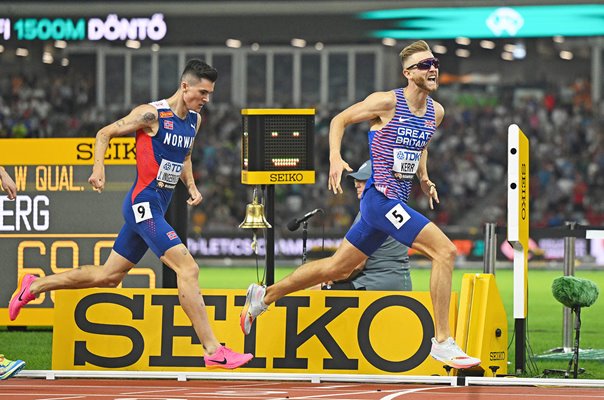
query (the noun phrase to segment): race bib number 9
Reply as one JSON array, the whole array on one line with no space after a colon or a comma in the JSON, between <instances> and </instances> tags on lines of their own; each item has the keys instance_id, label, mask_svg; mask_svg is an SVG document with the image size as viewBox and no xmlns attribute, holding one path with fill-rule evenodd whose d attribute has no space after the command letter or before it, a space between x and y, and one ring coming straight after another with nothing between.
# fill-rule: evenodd
<instances>
[{"instance_id":1,"label":"race bib number 9","mask_svg":"<svg viewBox=\"0 0 604 400\"><path fill-rule=\"evenodd\" d=\"M398 180L412 180L418 169L422 151L402 149L393 149L393 163L392 172L394 177Z\"/></svg>"},{"instance_id":2,"label":"race bib number 9","mask_svg":"<svg viewBox=\"0 0 604 400\"><path fill-rule=\"evenodd\" d=\"M150 208L150 203L148 202L143 202L132 205L132 209L134 214L136 224L141 222L152 218L152 214Z\"/></svg>"},{"instance_id":3,"label":"race bib number 9","mask_svg":"<svg viewBox=\"0 0 604 400\"><path fill-rule=\"evenodd\" d=\"M156 178L158 182L161 182L168 186L173 187L177 184L182 171L183 165L182 163L173 162L163 159L159 167L158 173Z\"/></svg>"}]
</instances>

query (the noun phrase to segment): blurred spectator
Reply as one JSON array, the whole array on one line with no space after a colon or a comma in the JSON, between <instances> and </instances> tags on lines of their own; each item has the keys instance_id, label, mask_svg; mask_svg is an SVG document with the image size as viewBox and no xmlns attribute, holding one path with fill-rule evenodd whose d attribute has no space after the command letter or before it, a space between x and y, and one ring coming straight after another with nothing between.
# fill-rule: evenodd
<instances>
[{"instance_id":1,"label":"blurred spectator","mask_svg":"<svg viewBox=\"0 0 604 400\"><path fill-rule=\"evenodd\" d=\"M594 225L604 224L604 205L600 199L604 196L604 136L592 109L588 81L579 80L571 85L524 91L514 87L491 88L447 86L441 88L438 100L449 110L436 134L439 138L430 145L428 168L439 188L441 206L431 211L425 198L415 186L408 203L439 224L480 226L487 220L504 224L506 215L505 176L507 168L507 127L513 123L519 125L531 141L531 223L537 226L559 225L570 219ZM102 110L94 105L94 77L70 73L36 77L20 75L0 77L0 137L50 137L91 136L102 126L123 113L120 107ZM231 230L243 220L246 204L251 201L251 189L240 182L240 108L227 104L210 104L204 112L201 130L195 144L193 160L196 177L205 201L192 212L192 233L199 235L203 231ZM338 105L317 106L315 122L315 147L316 183L312 185L285 185L276 187L275 213L278 229L295 214L316 208L328 210L325 218L311 220L310 224L323 224L326 230L343 231L350 225L356 212L355 191L349 190L342 196L327 196L328 125ZM343 147L343 158L350 161L367 158L367 126L354 125L346 135L346 139L359 145Z\"/></svg>"}]
</instances>

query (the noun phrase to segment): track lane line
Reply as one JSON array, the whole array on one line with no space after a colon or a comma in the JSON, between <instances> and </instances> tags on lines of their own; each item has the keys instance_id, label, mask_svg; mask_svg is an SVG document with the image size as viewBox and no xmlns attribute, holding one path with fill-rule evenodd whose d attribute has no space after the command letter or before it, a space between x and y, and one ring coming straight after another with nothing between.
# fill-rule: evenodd
<instances>
[{"instance_id":1,"label":"track lane line","mask_svg":"<svg viewBox=\"0 0 604 400\"><path fill-rule=\"evenodd\" d=\"M420 388L410 389L403 391L393 393L384 397L380 398L380 400L391 400L403 395L420 392L432 390L442 389L442 387L430 387L426 388Z\"/></svg>"}]
</instances>

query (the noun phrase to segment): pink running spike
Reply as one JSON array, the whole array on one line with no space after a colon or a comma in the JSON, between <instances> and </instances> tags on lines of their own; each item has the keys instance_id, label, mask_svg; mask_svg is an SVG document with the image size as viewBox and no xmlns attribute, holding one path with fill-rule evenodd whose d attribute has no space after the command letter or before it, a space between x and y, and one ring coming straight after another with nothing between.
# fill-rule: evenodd
<instances>
[{"instance_id":1,"label":"pink running spike","mask_svg":"<svg viewBox=\"0 0 604 400\"><path fill-rule=\"evenodd\" d=\"M18 287L9 303L9 317L11 321L15 320L19 313L22 307L28 303L36 298L36 296L30 292L30 286L38 277L30 274L26 274L21 278L19 282Z\"/></svg>"},{"instance_id":2,"label":"pink running spike","mask_svg":"<svg viewBox=\"0 0 604 400\"><path fill-rule=\"evenodd\" d=\"M253 358L253 354L247 353L243 354L235 352L227 347L222 345L214 354L210 355L205 355L204 359L206 367L215 368L235 369L249 362Z\"/></svg>"}]
</instances>

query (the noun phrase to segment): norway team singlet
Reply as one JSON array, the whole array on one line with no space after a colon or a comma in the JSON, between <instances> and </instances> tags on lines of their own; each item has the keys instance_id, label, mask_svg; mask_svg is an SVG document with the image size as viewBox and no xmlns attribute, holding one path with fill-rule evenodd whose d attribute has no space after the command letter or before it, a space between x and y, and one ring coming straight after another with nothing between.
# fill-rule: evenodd
<instances>
[{"instance_id":1,"label":"norway team singlet","mask_svg":"<svg viewBox=\"0 0 604 400\"><path fill-rule=\"evenodd\" d=\"M174 230L167 222L164 217L173 194L173 190L178 182L184 165L184 161L193 144L197 129L198 114L190 110L184 119L179 118L170 108L165 99L151 103L158 111L158 130L156 136L150 136L142 130L136 132L136 166L137 174L134 184L124 199L122 212L126 222L114 244L114 250L133 263L137 263L149 247L160 258L165 251L181 242Z\"/></svg>"},{"instance_id":2,"label":"norway team singlet","mask_svg":"<svg viewBox=\"0 0 604 400\"><path fill-rule=\"evenodd\" d=\"M396 100L395 115L381 130L372 131L368 132L370 156L372 163L372 174L367 183L366 188L373 186L387 197L391 199L396 199L407 202L410 193L412 180L418 168L421 155L423 150L427 145L436 129L436 124L433 100L428 96L425 115L420 117L411 113L403 93L403 88L394 89Z\"/></svg>"}]
</instances>

